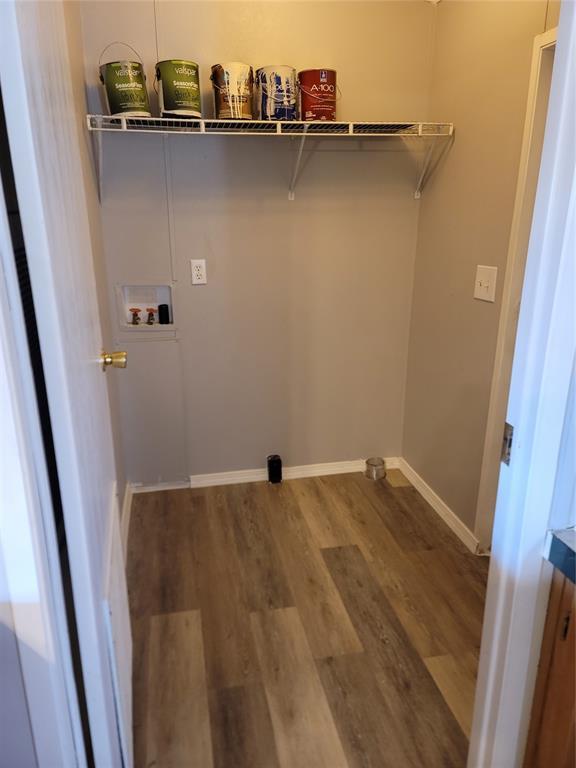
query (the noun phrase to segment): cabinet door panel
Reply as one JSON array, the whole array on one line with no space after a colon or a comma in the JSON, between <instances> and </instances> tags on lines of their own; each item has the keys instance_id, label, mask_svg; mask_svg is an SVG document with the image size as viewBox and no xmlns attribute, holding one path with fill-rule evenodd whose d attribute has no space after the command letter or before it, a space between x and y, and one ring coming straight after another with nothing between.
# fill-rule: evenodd
<instances>
[{"instance_id":1,"label":"cabinet door panel","mask_svg":"<svg viewBox=\"0 0 576 768\"><path fill-rule=\"evenodd\" d=\"M536 686L524 768L572 768L576 763L575 734L576 641L574 601L575 595L574 584L556 571L553 578Z\"/></svg>"}]
</instances>

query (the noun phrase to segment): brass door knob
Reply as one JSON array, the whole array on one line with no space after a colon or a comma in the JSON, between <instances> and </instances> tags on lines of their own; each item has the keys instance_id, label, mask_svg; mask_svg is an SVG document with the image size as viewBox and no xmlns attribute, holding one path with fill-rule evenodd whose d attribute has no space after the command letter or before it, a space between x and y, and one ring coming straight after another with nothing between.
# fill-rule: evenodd
<instances>
[{"instance_id":1,"label":"brass door knob","mask_svg":"<svg viewBox=\"0 0 576 768\"><path fill-rule=\"evenodd\" d=\"M118 351L116 352L102 352L100 359L102 366L102 370L106 371L107 367L111 366L115 368L127 368L127 351Z\"/></svg>"}]
</instances>

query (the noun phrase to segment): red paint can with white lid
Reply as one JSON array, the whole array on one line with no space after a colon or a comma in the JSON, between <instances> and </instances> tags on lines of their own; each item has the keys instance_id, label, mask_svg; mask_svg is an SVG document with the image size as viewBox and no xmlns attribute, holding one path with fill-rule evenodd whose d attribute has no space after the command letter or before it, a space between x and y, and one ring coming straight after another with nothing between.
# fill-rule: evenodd
<instances>
[{"instance_id":1,"label":"red paint can with white lid","mask_svg":"<svg viewBox=\"0 0 576 768\"><path fill-rule=\"evenodd\" d=\"M334 121L336 117L337 86L336 79L336 71L329 69L309 69L301 71L298 75L301 107L301 119L305 121Z\"/></svg>"}]
</instances>

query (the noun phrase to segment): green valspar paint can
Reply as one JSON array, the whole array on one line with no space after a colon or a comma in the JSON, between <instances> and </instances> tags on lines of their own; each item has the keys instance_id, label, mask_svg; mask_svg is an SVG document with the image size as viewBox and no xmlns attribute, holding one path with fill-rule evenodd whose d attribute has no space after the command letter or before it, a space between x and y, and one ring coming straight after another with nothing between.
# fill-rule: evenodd
<instances>
[{"instance_id":1,"label":"green valspar paint can","mask_svg":"<svg viewBox=\"0 0 576 768\"><path fill-rule=\"evenodd\" d=\"M109 112L112 115L134 117L151 115L143 65L141 61L121 60L101 64L103 54L113 45L125 45L138 56L137 52L129 46L123 43L112 43L103 50L100 56L99 69L101 83L104 87L104 91Z\"/></svg>"},{"instance_id":2,"label":"green valspar paint can","mask_svg":"<svg viewBox=\"0 0 576 768\"><path fill-rule=\"evenodd\" d=\"M161 116L202 117L199 77L199 68L197 63L187 60L172 59L158 62L156 66L156 78L158 82L158 89L159 103Z\"/></svg>"}]
</instances>

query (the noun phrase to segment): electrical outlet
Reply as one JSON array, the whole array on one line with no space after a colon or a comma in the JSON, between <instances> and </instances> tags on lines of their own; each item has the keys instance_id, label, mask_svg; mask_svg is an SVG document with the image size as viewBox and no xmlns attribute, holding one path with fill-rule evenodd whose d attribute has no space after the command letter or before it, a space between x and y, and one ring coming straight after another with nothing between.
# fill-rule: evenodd
<instances>
[{"instance_id":1,"label":"electrical outlet","mask_svg":"<svg viewBox=\"0 0 576 768\"><path fill-rule=\"evenodd\" d=\"M206 263L205 259L192 259L190 263L191 267L192 285L203 285L207 283Z\"/></svg>"}]
</instances>

